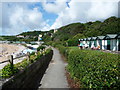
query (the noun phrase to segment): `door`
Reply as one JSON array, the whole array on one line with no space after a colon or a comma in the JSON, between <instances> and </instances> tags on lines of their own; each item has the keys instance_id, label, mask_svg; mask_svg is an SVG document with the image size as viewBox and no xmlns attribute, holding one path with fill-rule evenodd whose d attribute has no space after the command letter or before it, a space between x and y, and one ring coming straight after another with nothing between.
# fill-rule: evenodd
<instances>
[{"instance_id":1,"label":"door","mask_svg":"<svg viewBox=\"0 0 120 90\"><path fill-rule=\"evenodd\" d=\"M94 46L97 47L97 43L95 39L94 42Z\"/></svg>"},{"instance_id":2,"label":"door","mask_svg":"<svg viewBox=\"0 0 120 90\"><path fill-rule=\"evenodd\" d=\"M110 50L110 40L107 40L107 50Z\"/></svg>"},{"instance_id":3,"label":"door","mask_svg":"<svg viewBox=\"0 0 120 90\"><path fill-rule=\"evenodd\" d=\"M91 47L91 41L89 41L89 47Z\"/></svg>"}]
</instances>

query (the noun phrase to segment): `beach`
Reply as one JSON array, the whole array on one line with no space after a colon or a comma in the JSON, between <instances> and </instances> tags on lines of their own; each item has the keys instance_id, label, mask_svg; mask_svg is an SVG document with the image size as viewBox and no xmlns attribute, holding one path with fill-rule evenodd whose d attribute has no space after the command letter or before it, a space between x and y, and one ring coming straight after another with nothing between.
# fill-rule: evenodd
<instances>
[{"instance_id":1,"label":"beach","mask_svg":"<svg viewBox=\"0 0 120 90\"><path fill-rule=\"evenodd\" d=\"M3 61L7 60L9 55L13 55L13 57L16 57L14 56L18 54L27 48L23 46L19 44L20 45L14 44L8 44L2 43L4 44L0 44L0 62Z\"/></svg>"}]
</instances>

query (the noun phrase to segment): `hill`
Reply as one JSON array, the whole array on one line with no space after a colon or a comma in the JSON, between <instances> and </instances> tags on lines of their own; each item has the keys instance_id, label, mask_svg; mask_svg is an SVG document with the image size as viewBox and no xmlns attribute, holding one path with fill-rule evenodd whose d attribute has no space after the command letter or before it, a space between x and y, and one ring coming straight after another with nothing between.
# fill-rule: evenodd
<instances>
[{"instance_id":1,"label":"hill","mask_svg":"<svg viewBox=\"0 0 120 90\"><path fill-rule=\"evenodd\" d=\"M112 34L116 34L120 32L120 18L115 17L111 17L107 19L102 22L100 21L91 22L83 23L73 23L62 27L57 30L58 31L54 33L54 30L46 31L34 31L24 32L18 35L20 35L29 37L31 38L26 38L26 40L22 39L19 38L19 39L13 36L12 35L11 40L15 40L14 41L16 40L27 41L34 41L34 40L36 41L39 34L42 34L43 38L42 36L43 41L47 42L50 41L60 42L60 41L64 42L64 41L66 42L67 41L71 42L75 40L76 39L86 37L91 37L101 35ZM7 38L7 36L5 37L6 36L2 37L5 39L6 38L9 40L10 37ZM36 38L33 38L34 37ZM30 40L27 40L28 39Z\"/></svg>"},{"instance_id":2,"label":"hill","mask_svg":"<svg viewBox=\"0 0 120 90\"><path fill-rule=\"evenodd\" d=\"M82 34L86 37L91 37L101 35L111 34L115 34L119 32L120 32L120 18L112 17L111 17L107 19L103 22L99 21L91 22L83 23L85 24L80 23L76 23L70 24L66 26L64 26L58 29L58 33L57 31L53 36L53 40L56 41L65 41L69 39L78 34Z\"/></svg>"}]
</instances>

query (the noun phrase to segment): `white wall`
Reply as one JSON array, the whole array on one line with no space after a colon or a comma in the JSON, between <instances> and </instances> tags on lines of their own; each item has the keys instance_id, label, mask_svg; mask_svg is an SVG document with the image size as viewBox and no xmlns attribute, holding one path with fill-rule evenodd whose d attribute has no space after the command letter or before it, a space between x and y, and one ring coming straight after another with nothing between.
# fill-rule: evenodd
<instances>
[{"instance_id":1,"label":"white wall","mask_svg":"<svg viewBox=\"0 0 120 90\"><path fill-rule=\"evenodd\" d=\"M118 51L119 45L118 47L119 43L119 40L117 39L116 43L117 41L116 47L116 51Z\"/></svg>"},{"instance_id":2,"label":"white wall","mask_svg":"<svg viewBox=\"0 0 120 90\"><path fill-rule=\"evenodd\" d=\"M117 41L116 39L112 39L110 43L110 47L112 51L117 51L117 46L118 48Z\"/></svg>"},{"instance_id":3,"label":"white wall","mask_svg":"<svg viewBox=\"0 0 120 90\"><path fill-rule=\"evenodd\" d=\"M83 41L83 44L86 44L86 41Z\"/></svg>"},{"instance_id":4,"label":"white wall","mask_svg":"<svg viewBox=\"0 0 120 90\"><path fill-rule=\"evenodd\" d=\"M99 40L96 41L98 47L100 45L99 42Z\"/></svg>"},{"instance_id":5,"label":"white wall","mask_svg":"<svg viewBox=\"0 0 120 90\"><path fill-rule=\"evenodd\" d=\"M106 50L105 49L104 45L105 41L106 40L102 40L102 50Z\"/></svg>"},{"instance_id":6,"label":"white wall","mask_svg":"<svg viewBox=\"0 0 120 90\"><path fill-rule=\"evenodd\" d=\"M94 41L91 41L91 48L96 47L94 45Z\"/></svg>"}]
</instances>

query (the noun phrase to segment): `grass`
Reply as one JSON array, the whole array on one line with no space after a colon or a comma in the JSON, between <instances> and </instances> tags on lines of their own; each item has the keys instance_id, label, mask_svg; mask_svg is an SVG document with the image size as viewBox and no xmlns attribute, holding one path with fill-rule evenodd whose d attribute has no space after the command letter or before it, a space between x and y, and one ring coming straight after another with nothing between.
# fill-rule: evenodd
<instances>
[{"instance_id":1,"label":"grass","mask_svg":"<svg viewBox=\"0 0 120 90\"><path fill-rule=\"evenodd\" d=\"M76 46L71 46L73 47L69 47L67 48L74 49L80 49Z\"/></svg>"}]
</instances>

